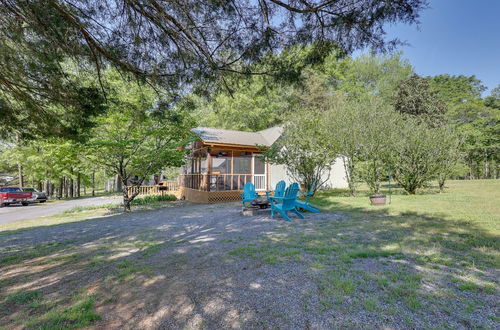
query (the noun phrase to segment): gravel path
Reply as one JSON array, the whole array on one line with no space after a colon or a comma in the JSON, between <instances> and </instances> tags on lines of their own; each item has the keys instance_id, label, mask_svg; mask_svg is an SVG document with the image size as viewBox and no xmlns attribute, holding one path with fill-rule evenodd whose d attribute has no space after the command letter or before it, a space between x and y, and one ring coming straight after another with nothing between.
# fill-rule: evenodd
<instances>
[{"instance_id":1,"label":"gravel path","mask_svg":"<svg viewBox=\"0 0 500 330\"><path fill-rule=\"evenodd\" d=\"M268 212L259 216L241 217L239 203L221 205L193 205L127 214L115 215L104 218L33 229L10 235L8 240L0 240L0 251L19 251L30 246L51 246L59 243L64 248L69 241L72 247L87 260L105 245L116 255L116 260L143 263L143 251L138 246L147 242L157 242L162 248L148 258L148 265L154 265L151 275L135 277L134 283L106 283L103 279L113 274L115 267L106 267L99 270L83 269L66 275L66 267L52 268L42 272L33 273L32 287L42 289L47 296L63 294L70 287L74 289L98 285L105 294L118 298L118 305L104 305L99 308L99 314L103 317L97 328L144 329L167 328L171 329L198 327L204 324L211 328L244 327L267 328L284 322L295 328L324 326L303 308L305 294L315 288L304 269L291 264L279 270L257 261L239 257L227 258L227 252L248 242L255 242L260 236L291 225L281 220L274 220L268 217ZM28 270L22 277L30 276Z\"/></svg>"},{"instance_id":2,"label":"gravel path","mask_svg":"<svg viewBox=\"0 0 500 330\"><path fill-rule=\"evenodd\" d=\"M186 205L155 210L113 215L96 219L0 234L0 259L6 260L21 255L20 259L0 266L0 279L8 280L9 286L0 287L0 296L21 290L40 290L44 301L74 303L75 293L97 294L99 298L95 308L101 318L92 325L98 329L219 329L228 328L262 329L399 328L426 328L432 325L465 329L480 321L491 327L494 323L486 317L495 311L495 296L489 295L481 314L468 314L467 322L460 319L462 302L456 299L440 299L442 292L426 293L433 304L411 309L404 305L404 296L396 298L388 308L380 298L384 295L390 297L389 286L381 289L378 277L399 274L394 285L412 280L424 291L426 282L415 277L417 269L399 256L370 259L340 260L334 249L329 249L328 242L301 240L309 234L321 235L322 231L340 228L337 237L348 245L355 241L375 240L373 232L364 232L344 214L307 214L304 220L295 219L291 223L278 219L271 219L268 212L252 217L241 216L239 202L221 205ZM15 309L0 312L0 328L21 329L22 322L16 325L11 320L22 319L19 315L30 315L36 319L32 310L19 314L17 304ZM290 238L287 249L280 250L280 240ZM315 253L312 257L303 253L309 249Z\"/></svg>"},{"instance_id":3,"label":"gravel path","mask_svg":"<svg viewBox=\"0 0 500 330\"><path fill-rule=\"evenodd\" d=\"M86 197L78 199L58 202L51 202L30 204L29 206L24 206L16 204L11 206L0 208L0 225L21 220L33 219L34 218L59 214L66 210L79 206L96 206L114 203L121 203L121 197Z\"/></svg>"}]
</instances>

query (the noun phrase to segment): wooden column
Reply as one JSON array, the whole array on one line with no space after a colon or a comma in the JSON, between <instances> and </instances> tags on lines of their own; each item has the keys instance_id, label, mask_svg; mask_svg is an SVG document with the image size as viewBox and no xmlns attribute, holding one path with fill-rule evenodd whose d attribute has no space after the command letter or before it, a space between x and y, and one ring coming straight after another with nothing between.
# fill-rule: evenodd
<instances>
[{"instance_id":1,"label":"wooden column","mask_svg":"<svg viewBox=\"0 0 500 330\"><path fill-rule=\"evenodd\" d=\"M269 184L270 178L270 167L268 162L265 163L266 175L266 191L269 191L270 190L269 186L270 188L270 182Z\"/></svg>"},{"instance_id":2,"label":"wooden column","mask_svg":"<svg viewBox=\"0 0 500 330\"><path fill-rule=\"evenodd\" d=\"M251 167L250 171L251 175L250 182L252 182L255 186L254 179L254 154L252 151L251 156Z\"/></svg>"},{"instance_id":3,"label":"wooden column","mask_svg":"<svg viewBox=\"0 0 500 330\"><path fill-rule=\"evenodd\" d=\"M231 182L231 190L233 190L234 180L234 152L235 151L231 150L231 170L230 172L231 176L230 178Z\"/></svg>"},{"instance_id":4,"label":"wooden column","mask_svg":"<svg viewBox=\"0 0 500 330\"><path fill-rule=\"evenodd\" d=\"M210 178L212 171L212 158L210 153L210 149L207 149L207 174L206 178L207 182L207 191L210 191Z\"/></svg>"}]
</instances>

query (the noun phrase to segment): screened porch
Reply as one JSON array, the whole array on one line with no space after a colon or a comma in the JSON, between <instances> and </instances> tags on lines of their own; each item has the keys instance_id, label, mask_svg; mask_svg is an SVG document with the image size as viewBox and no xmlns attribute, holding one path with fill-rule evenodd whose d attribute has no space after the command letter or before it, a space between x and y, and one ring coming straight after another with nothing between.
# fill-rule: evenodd
<instances>
[{"instance_id":1,"label":"screened porch","mask_svg":"<svg viewBox=\"0 0 500 330\"><path fill-rule=\"evenodd\" d=\"M217 148L201 147L192 153L183 167L180 182L183 187L200 191L241 191L247 182L252 182L255 186L257 191L264 191L268 189L268 166L262 159L259 152L255 151L243 150L240 148Z\"/></svg>"}]
</instances>

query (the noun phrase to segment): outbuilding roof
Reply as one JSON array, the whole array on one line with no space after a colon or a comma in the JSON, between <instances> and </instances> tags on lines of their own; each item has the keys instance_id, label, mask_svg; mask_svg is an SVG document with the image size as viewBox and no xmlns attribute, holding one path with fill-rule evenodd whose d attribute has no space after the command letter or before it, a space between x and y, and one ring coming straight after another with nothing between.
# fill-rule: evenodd
<instances>
[{"instance_id":1,"label":"outbuilding roof","mask_svg":"<svg viewBox=\"0 0 500 330\"><path fill-rule=\"evenodd\" d=\"M227 144L233 145L254 146L271 146L279 137L282 131L282 127L274 127L264 130L256 132L251 132L232 130L204 127L198 127L193 129L194 132L200 135L201 140L206 143Z\"/></svg>"}]
</instances>

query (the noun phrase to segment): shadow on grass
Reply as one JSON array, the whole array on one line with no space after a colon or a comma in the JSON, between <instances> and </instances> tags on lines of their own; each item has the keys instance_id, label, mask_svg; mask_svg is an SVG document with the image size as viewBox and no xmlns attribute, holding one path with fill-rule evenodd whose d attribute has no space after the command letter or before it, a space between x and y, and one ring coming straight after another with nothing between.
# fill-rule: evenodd
<instances>
[{"instance_id":1,"label":"shadow on grass","mask_svg":"<svg viewBox=\"0 0 500 330\"><path fill-rule=\"evenodd\" d=\"M54 326L65 328L93 325L104 328L256 327L261 328L322 326L327 327L494 327L499 238L470 221L455 221L413 212L393 216L385 209L368 210L325 200L321 206L328 206L330 213L306 214L306 219L289 223L264 217L241 217L237 206L190 206L109 216L104 218L3 233L0 237L0 326L22 325L35 328Z\"/></svg>"}]
</instances>

